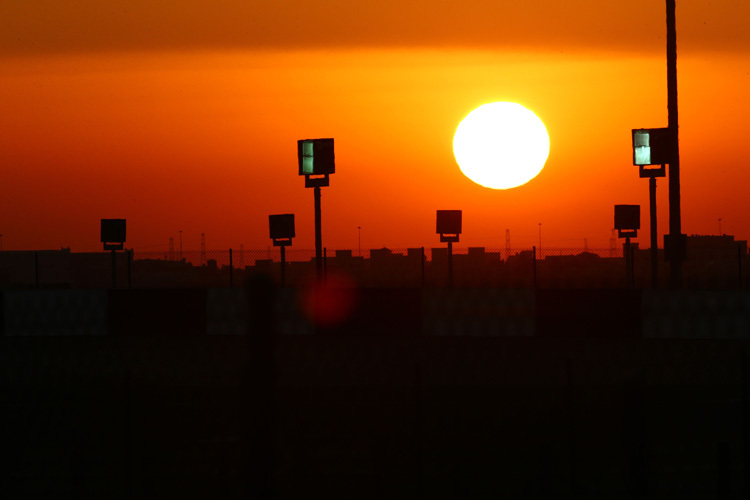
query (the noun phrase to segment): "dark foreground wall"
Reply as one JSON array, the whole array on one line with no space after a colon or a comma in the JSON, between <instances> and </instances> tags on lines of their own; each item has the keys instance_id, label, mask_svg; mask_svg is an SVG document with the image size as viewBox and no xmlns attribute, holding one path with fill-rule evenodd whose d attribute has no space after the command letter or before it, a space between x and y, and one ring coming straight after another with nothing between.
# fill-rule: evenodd
<instances>
[{"instance_id":1,"label":"dark foreground wall","mask_svg":"<svg viewBox=\"0 0 750 500\"><path fill-rule=\"evenodd\" d=\"M298 289L269 290L270 296L261 313L270 314L274 330L281 334L301 335L318 334L353 335L530 337L750 339L750 292L734 290L674 291L656 290L410 289L369 289L333 288L317 291ZM0 336L52 336L81 335L185 337L212 335L243 335L255 327L254 302L246 288L215 288L211 289L137 290L39 290L0 292Z\"/></svg>"},{"instance_id":2,"label":"dark foreground wall","mask_svg":"<svg viewBox=\"0 0 750 500\"><path fill-rule=\"evenodd\" d=\"M747 456L747 340L642 338L622 327L594 329L612 310L575 313L570 301L566 308L534 309L533 334L546 331L549 335L487 336L485 327L453 336L435 322L470 324L477 318L508 318L509 324L525 317L524 300L503 302L502 294L486 302L432 297L441 314L410 316L409 297L379 297L390 313L362 306L342 324L320 328L317 335L234 335L231 324L263 325L262 308L249 307L232 322L206 308L202 325L192 326L147 303L167 299L151 296L133 314L150 309L162 332L131 323L129 332L98 316L104 330L86 335L10 335L7 301L2 351L3 453L6 458L2 487L9 498L257 498L260 490L285 498L567 498L744 498ZM568 336L547 329L555 316L570 329ZM196 309L201 301L183 295L179 301ZM500 332L525 330L499 323ZM691 310L685 314L696 322L700 315ZM212 331L211 318L224 327ZM283 313L272 324L283 324Z\"/></svg>"}]
</instances>

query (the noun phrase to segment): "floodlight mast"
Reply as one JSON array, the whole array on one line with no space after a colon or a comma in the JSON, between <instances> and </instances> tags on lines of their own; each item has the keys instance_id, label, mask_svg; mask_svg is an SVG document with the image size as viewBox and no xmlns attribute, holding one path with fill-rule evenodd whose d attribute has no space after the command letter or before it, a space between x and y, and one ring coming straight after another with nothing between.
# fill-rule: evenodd
<instances>
[{"instance_id":1,"label":"floodlight mast","mask_svg":"<svg viewBox=\"0 0 750 500\"><path fill-rule=\"evenodd\" d=\"M448 242L448 284L451 289L453 286L453 243L459 241L460 234L462 231L462 210L437 210L436 231L440 236L440 242Z\"/></svg>"},{"instance_id":2,"label":"floodlight mast","mask_svg":"<svg viewBox=\"0 0 750 500\"><path fill-rule=\"evenodd\" d=\"M294 214L280 214L276 215L269 215L269 227L270 237L273 241L273 245L280 247L280 251L281 263L280 261L281 286L286 288L286 262L285 247L292 245L292 239L295 235Z\"/></svg>"},{"instance_id":3,"label":"floodlight mast","mask_svg":"<svg viewBox=\"0 0 750 500\"><path fill-rule=\"evenodd\" d=\"M116 251L124 249L124 243L126 240L126 219L100 219L100 240L103 244L103 250L111 250L112 260L112 287L116 289Z\"/></svg>"},{"instance_id":4,"label":"floodlight mast","mask_svg":"<svg viewBox=\"0 0 750 500\"><path fill-rule=\"evenodd\" d=\"M650 226L650 233L651 283L653 289L658 288L658 249L656 203L656 178L666 176L666 163L671 163L670 154L670 136L668 128L656 128L654 129L636 129L632 130L633 161L639 168L639 178L649 178Z\"/></svg>"},{"instance_id":5,"label":"floodlight mast","mask_svg":"<svg viewBox=\"0 0 750 500\"><path fill-rule=\"evenodd\" d=\"M312 139L298 140L298 157L299 175L305 175L305 188L314 188L315 232L316 274L319 282L323 282L323 263L321 209L321 187L329 186L329 175L335 173L334 138Z\"/></svg>"},{"instance_id":6,"label":"floodlight mast","mask_svg":"<svg viewBox=\"0 0 750 500\"><path fill-rule=\"evenodd\" d=\"M637 232L640 227L640 205L615 205L615 228L618 232L618 237L626 239L624 255L626 275L626 279L629 287L633 288L635 284L633 260L633 253L630 240L631 237L637 237Z\"/></svg>"}]
</instances>

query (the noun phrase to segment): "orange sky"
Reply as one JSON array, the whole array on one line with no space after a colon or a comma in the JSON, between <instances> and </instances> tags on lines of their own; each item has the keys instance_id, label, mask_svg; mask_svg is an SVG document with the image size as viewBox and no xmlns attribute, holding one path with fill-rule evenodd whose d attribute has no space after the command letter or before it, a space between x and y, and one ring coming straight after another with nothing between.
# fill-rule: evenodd
<instances>
[{"instance_id":1,"label":"orange sky","mask_svg":"<svg viewBox=\"0 0 750 500\"><path fill-rule=\"evenodd\" d=\"M544 246L573 247L608 245L615 203L639 203L642 207L641 245L648 246L648 187L631 163L630 129L667 126L664 0L602 1L451 2L272 2L261 8L251 2L192 0L157 9L145 1L63 1L6 2L0 6L0 18L12 21L0 35L0 226L4 250L70 247L75 251L99 250L98 222L103 216L128 218L128 248L159 251L182 229L186 249L197 248L203 231L209 248L267 247L267 214L293 212L297 221L296 248L313 248L313 195L296 172L296 139L334 136L338 170L323 193L324 245L330 248L356 248L358 226L362 226L363 247L440 246L434 231L435 209L463 209L465 224L460 246L504 246L507 227L514 246L536 244L541 221ZM678 30L683 232L716 235L720 217L725 232L746 240L750 235L746 194L750 179L746 162L750 145L744 117L750 116L750 33L741 26L750 16L750 4L741 0L678 1ZM461 118L480 104L501 100L516 101L533 110L547 125L552 146L547 165L537 178L519 188L497 192L477 185L462 176L451 151L453 133ZM660 236L667 230L667 179L661 179L658 192Z\"/></svg>"}]
</instances>

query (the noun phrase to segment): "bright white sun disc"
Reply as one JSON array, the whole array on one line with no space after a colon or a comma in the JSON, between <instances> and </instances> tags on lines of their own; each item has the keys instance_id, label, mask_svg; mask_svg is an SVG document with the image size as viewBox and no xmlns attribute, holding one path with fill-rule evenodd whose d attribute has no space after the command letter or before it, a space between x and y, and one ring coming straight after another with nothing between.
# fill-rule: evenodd
<instances>
[{"instance_id":1,"label":"bright white sun disc","mask_svg":"<svg viewBox=\"0 0 750 500\"><path fill-rule=\"evenodd\" d=\"M508 102L495 102L480 106L467 115L460 123L455 133L453 143L454 156L462 172L471 180L483 186L495 189L508 189L522 185L532 179L542 170L549 154L549 137L542 121L531 111L519 104Z\"/></svg>"}]
</instances>

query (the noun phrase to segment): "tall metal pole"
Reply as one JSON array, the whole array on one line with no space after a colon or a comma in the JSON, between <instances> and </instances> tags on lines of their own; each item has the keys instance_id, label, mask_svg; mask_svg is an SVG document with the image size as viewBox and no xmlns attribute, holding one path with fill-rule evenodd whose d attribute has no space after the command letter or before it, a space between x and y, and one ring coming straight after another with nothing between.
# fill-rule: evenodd
<instances>
[{"instance_id":1,"label":"tall metal pole","mask_svg":"<svg viewBox=\"0 0 750 500\"><path fill-rule=\"evenodd\" d=\"M651 285L653 289L658 288L658 252L657 229L656 191L656 177L650 177L649 180L650 216L650 230L651 248L650 252L651 262Z\"/></svg>"},{"instance_id":2,"label":"tall metal pole","mask_svg":"<svg viewBox=\"0 0 750 500\"><path fill-rule=\"evenodd\" d=\"M676 0L666 0L667 34L667 76L668 98L668 127L670 131L670 140L669 187L669 236L671 245L670 260L670 288L681 288L683 284L683 263L681 231L681 210L679 154L678 121L676 23Z\"/></svg>"},{"instance_id":3,"label":"tall metal pole","mask_svg":"<svg viewBox=\"0 0 750 500\"><path fill-rule=\"evenodd\" d=\"M280 245L281 267L281 285L282 287L286 287L286 264L285 247L283 244L281 247Z\"/></svg>"},{"instance_id":4,"label":"tall metal pole","mask_svg":"<svg viewBox=\"0 0 750 500\"><path fill-rule=\"evenodd\" d=\"M316 263L316 273L318 281L322 283L323 277L323 266L322 243L321 216L321 188L318 186L314 186L314 195L315 227L315 241Z\"/></svg>"}]
</instances>

